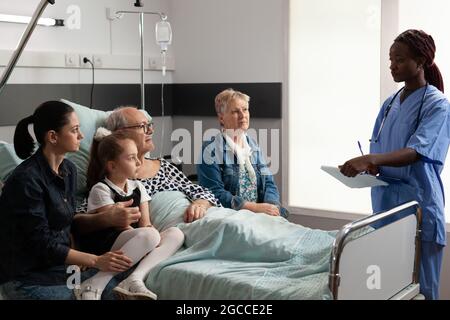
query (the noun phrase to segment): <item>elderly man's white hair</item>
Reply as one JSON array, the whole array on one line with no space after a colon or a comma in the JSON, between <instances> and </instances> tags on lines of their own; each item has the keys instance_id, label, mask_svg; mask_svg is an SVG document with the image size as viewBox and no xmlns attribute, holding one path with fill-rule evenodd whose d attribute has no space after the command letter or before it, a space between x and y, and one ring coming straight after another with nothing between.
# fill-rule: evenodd
<instances>
[{"instance_id":1,"label":"elderly man's white hair","mask_svg":"<svg viewBox=\"0 0 450 320\"><path fill-rule=\"evenodd\" d=\"M106 128L111 131L115 131L121 128L125 127L129 125L127 120L124 114L124 110L129 108L133 108L134 107L126 106L121 106L123 107L116 108L108 117L106 121Z\"/></svg>"}]
</instances>

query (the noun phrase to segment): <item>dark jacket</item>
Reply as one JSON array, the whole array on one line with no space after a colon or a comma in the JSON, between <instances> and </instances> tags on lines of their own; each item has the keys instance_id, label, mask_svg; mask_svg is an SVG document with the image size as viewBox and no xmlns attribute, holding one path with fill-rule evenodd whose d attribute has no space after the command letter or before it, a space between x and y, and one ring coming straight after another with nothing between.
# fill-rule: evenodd
<instances>
[{"instance_id":1,"label":"dark jacket","mask_svg":"<svg viewBox=\"0 0 450 320\"><path fill-rule=\"evenodd\" d=\"M64 265L70 246L70 229L75 209L76 167L69 160L63 160L58 175L53 172L40 148L36 153L22 163L15 169L6 182L0 197L0 283L15 279L26 278L28 273L44 271L54 266Z\"/></svg>"}]
</instances>

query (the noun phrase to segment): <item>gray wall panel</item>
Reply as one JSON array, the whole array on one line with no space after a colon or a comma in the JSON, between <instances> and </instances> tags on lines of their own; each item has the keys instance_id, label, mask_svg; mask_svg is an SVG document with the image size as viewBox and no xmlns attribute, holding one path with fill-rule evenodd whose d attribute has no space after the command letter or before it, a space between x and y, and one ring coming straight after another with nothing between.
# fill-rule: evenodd
<instances>
[{"instance_id":1,"label":"gray wall panel","mask_svg":"<svg viewBox=\"0 0 450 320\"><path fill-rule=\"evenodd\" d=\"M281 119L281 83L218 83L216 84L165 84L164 89L164 116L215 116L214 107L214 98L217 93L226 88L232 87L250 95L252 118ZM49 100L56 100L63 98L89 107L91 84L8 84L0 96L0 126L15 125L20 119L31 114L38 105ZM110 110L122 105L140 105L140 84L96 84L94 88L93 107L100 110ZM153 116L162 116L161 99L161 84L146 84L146 109Z\"/></svg>"}]
</instances>

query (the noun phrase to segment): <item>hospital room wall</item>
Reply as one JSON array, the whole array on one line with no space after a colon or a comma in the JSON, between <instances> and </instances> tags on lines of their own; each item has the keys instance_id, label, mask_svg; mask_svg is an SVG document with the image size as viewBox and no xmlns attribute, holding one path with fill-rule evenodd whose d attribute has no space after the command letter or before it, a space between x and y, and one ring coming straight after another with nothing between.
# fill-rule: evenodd
<instances>
[{"instance_id":1,"label":"hospital room wall","mask_svg":"<svg viewBox=\"0 0 450 320\"><path fill-rule=\"evenodd\" d=\"M136 10L133 6L134 1L112 0L58 0L55 5L48 5L42 16L47 17L62 18L66 20L66 27L56 28L37 26L30 39L18 64L7 84L21 84L26 94L16 98L9 96L7 88L0 97L0 112L8 112L10 120L6 121L4 116L0 121L0 140L11 142L14 130L14 123L20 118L26 115L47 97L52 99L58 97L54 84L69 85L69 92L76 92L71 95L69 100L85 105L89 104L88 95L76 94L83 85L91 85L92 75L90 68L67 68L63 65L51 68L37 65L33 67L21 67L20 64L35 52L42 54L39 58L47 60L51 57L64 61L64 54L71 53L81 56L101 55L109 59L120 57L130 57L138 59L140 52L137 16L125 16L122 20L111 21L106 18L106 8L110 7L119 10ZM95 83L104 85L125 84L137 84L141 81L138 68L121 69L119 61L116 69L98 68L95 73ZM0 51L3 55L0 65L5 64L8 60L26 26L25 24L0 23L0 35L9 34L0 41ZM25 0L21 1L0 1L0 13L31 16L40 0ZM159 49L154 41L154 23L158 21L158 17L148 16L146 20L146 37L145 56L159 56ZM164 79L159 71L145 71L146 84L157 84L163 82L172 83L172 74L171 70ZM170 15L168 2L163 0L144 1L146 11L163 11ZM69 29L68 19L71 15L70 9L73 4L80 9L80 28ZM101 103L112 99L102 99L97 86L94 96L96 108L112 108L118 105L105 106ZM35 91L36 84L43 85L43 90L37 97L29 93ZM171 130L172 121L170 117L164 117L166 130ZM170 145L165 141L163 153L170 154ZM161 127L162 118L155 116L155 122ZM159 132L154 137L159 140ZM38 60L31 56L32 61ZM137 97L136 104L141 100ZM5 67L0 67L2 73ZM59 98L69 98L64 95ZM155 154L160 154L157 149Z\"/></svg>"},{"instance_id":2,"label":"hospital room wall","mask_svg":"<svg viewBox=\"0 0 450 320\"><path fill-rule=\"evenodd\" d=\"M174 73L174 82L179 86L193 83L198 90L208 91L212 84L217 85L216 93L229 86L244 91L248 88L252 89L250 105L251 127L255 129L279 130L278 146L269 147L269 153L278 152L281 165L282 117L281 110L285 87L283 79L283 69L285 58L285 31L283 23L287 1L283 0L172 0L170 10L173 17L174 41L173 46L176 53L176 69ZM185 105L193 102L176 100L174 108L178 110L173 119L173 129L187 129L194 138L194 120L201 121L203 129L218 128L218 123L214 113L214 93L208 102L201 106L206 111L194 113ZM257 98L264 94L267 89L276 91L279 86L278 102L265 104L257 102ZM275 177L278 187L282 189L282 169L280 164ZM192 158L197 160L196 146L192 145ZM191 165L185 166L187 173L193 173L195 168Z\"/></svg>"}]
</instances>

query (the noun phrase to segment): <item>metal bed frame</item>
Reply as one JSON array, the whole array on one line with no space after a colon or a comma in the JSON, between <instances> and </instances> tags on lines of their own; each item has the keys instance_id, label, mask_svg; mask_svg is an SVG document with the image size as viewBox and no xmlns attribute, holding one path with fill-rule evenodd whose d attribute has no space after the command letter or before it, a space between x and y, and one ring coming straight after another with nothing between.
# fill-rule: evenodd
<instances>
[{"instance_id":1,"label":"metal bed frame","mask_svg":"<svg viewBox=\"0 0 450 320\"><path fill-rule=\"evenodd\" d=\"M399 288L399 292L391 296L385 298L392 299L407 299L412 298L418 293L419 287L420 249L420 241L422 214L421 209L417 201L411 201L382 213L365 217L361 219L347 224L340 229L333 244L330 261L329 286L333 299L337 300L342 298L345 299L350 298L340 296L339 288L343 280L341 276L341 260L345 247L352 241L348 238L357 231L369 226L374 223L396 215L407 209L415 208L415 218L416 225L414 241L415 248L414 253L413 266L410 266L413 270L410 283L403 288ZM409 217L414 213L412 212L398 221L400 221ZM357 296L349 299L360 299ZM375 231L383 229L384 227L379 229L375 229ZM379 250L384 248L377 248Z\"/></svg>"}]
</instances>

